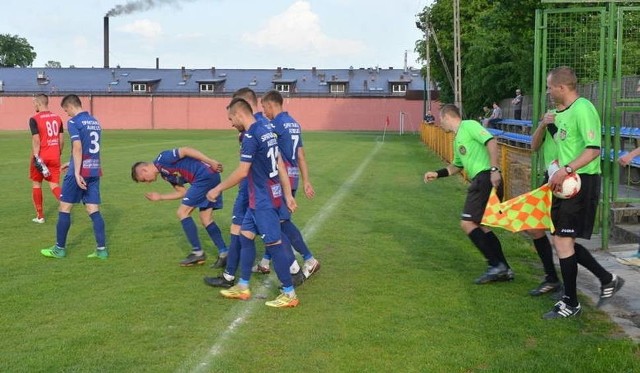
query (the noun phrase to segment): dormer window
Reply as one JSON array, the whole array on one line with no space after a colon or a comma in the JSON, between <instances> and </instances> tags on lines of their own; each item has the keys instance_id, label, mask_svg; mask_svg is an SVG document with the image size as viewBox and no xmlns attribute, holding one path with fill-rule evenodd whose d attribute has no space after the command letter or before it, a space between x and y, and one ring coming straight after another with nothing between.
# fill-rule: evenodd
<instances>
[{"instance_id":1,"label":"dormer window","mask_svg":"<svg viewBox=\"0 0 640 373\"><path fill-rule=\"evenodd\" d=\"M212 83L201 83L200 86L200 92L203 93L213 93L215 90L214 84Z\"/></svg>"},{"instance_id":2,"label":"dormer window","mask_svg":"<svg viewBox=\"0 0 640 373\"><path fill-rule=\"evenodd\" d=\"M347 88L349 81L345 79L339 79L335 76L333 76L331 80L326 81L326 84L330 85L329 86L329 90L331 94L344 94L347 92Z\"/></svg>"},{"instance_id":3,"label":"dormer window","mask_svg":"<svg viewBox=\"0 0 640 373\"><path fill-rule=\"evenodd\" d=\"M331 87L331 93L345 93L346 89L346 85L344 84L332 84Z\"/></svg>"},{"instance_id":4,"label":"dormer window","mask_svg":"<svg viewBox=\"0 0 640 373\"><path fill-rule=\"evenodd\" d=\"M395 93L406 93L407 89L407 84L398 83L394 83L393 85L392 83L392 92Z\"/></svg>"},{"instance_id":5,"label":"dormer window","mask_svg":"<svg viewBox=\"0 0 640 373\"><path fill-rule=\"evenodd\" d=\"M131 93L152 93L160 81L160 79L141 79L139 80L130 80L129 82L131 85Z\"/></svg>"},{"instance_id":6,"label":"dormer window","mask_svg":"<svg viewBox=\"0 0 640 373\"><path fill-rule=\"evenodd\" d=\"M274 89L282 93L286 93L295 92L297 79L291 79L285 78L283 79L278 79L272 80L273 85Z\"/></svg>"},{"instance_id":7,"label":"dormer window","mask_svg":"<svg viewBox=\"0 0 640 373\"><path fill-rule=\"evenodd\" d=\"M145 83L133 83L132 86L132 92L137 93L146 93L147 91L147 84Z\"/></svg>"},{"instance_id":8,"label":"dormer window","mask_svg":"<svg viewBox=\"0 0 640 373\"><path fill-rule=\"evenodd\" d=\"M225 83L227 78L218 78L198 80L197 81L200 93L205 94L212 94L218 92L223 92ZM222 75L224 74L219 74Z\"/></svg>"},{"instance_id":9,"label":"dormer window","mask_svg":"<svg viewBox=\"0 0 640 373\"><path fill-rule=\"evenodd\" d=\"M276 90L282 93L289 93L290 91L290 84L286 83L278 83L280 84L275 84L275 90Z\"/></svg>"}]
</instances>

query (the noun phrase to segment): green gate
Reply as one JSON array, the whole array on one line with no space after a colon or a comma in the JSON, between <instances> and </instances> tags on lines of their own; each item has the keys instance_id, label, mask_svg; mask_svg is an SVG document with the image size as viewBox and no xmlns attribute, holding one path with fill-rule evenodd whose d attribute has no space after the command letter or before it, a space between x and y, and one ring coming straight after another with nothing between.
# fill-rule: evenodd
<instances>
[{"instance_id":1,"label":"green gate","mask_svg":"<svg viewBox=\"0 0 640 373\"><path fill-rule=\"evenodd\" d=\"M617 163L621 151L629 151L638 146L640 135L640 46L640 6L628 6L639 1L579 1L542 0L543 3L553 3L552 8L536 11L533 118L541 118L544 112L550 108L546 93L546 76L548 71L559 66L568 66L573 68L577 74L580 94L593 102L600 114L603 126L602 168L603 188L599 212L596 224L600 229L603 249L608 249L612 225L616 222L614 210L624 208L630 203L640 203L640 179L640 165L622 168ZM543 165L539 164L539 155L534 155L532 162L532 187L537 187L541 182Z\"/></svg>"}]
</instances>

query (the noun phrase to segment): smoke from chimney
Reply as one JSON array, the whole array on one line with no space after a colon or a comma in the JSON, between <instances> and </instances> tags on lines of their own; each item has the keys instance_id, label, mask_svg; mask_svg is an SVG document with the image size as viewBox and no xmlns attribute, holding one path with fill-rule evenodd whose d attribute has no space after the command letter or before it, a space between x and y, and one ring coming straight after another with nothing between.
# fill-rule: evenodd
<instances>
[{"instance_id":1,"label":"smoke from chimney","mask_svg":"<svg viewBox=\"0 0 640 373\"><path fill-rule=\"evenodd\" d=\"M109 17L112 17L125 14L132 14L130 13L145 11L153 8L157 6L173 4L177 6L179 2L193 1L195 0L131 0L124 4L116 6L107 12L104 18L104 28L103 32L104 42L104 67L109 69ZM156 62L157 69L159 66L159 61Z\"/></svg>"},{"instance_id":2,"label":"smoke from chimney","mask_svg":"<svg viewBox=\"0 0 640 373\"><path fill-rule=\"evenodd\" d=\"M115 6L114 8L110 10L106 13L106 17L112 17L124 14L132 14L130 13L145 11L153 8L157 6L175 4L182 2L189 1L194 1L192 0L132 0L124 4Z\"/></svg>"}]
</instances>

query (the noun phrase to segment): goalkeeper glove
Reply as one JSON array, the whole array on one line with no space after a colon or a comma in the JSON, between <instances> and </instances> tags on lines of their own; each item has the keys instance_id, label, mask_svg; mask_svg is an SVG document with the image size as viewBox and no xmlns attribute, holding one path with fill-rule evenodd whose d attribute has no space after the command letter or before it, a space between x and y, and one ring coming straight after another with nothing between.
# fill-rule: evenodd
<instances>
[{"instance_id":1,"label":"goalkeeper glove","mask_svg":"<svg viewBox=\"0 0 640 373\"><path fill-rule=\"evenodd\" d=\"M39 156L34 156L34 160L33 160L35 168L42 174L45 178L50 176L50 172L48 168L43 161Z\"/></svg>"}]
</instances>

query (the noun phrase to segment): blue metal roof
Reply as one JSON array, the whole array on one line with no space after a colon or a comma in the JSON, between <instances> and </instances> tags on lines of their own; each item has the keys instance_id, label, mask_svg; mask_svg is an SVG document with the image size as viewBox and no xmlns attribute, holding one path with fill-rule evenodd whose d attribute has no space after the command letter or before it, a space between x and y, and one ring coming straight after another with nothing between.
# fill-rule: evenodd
<instances>
[{"instance_id":1,"label":"blue metal roof","mask_svg":"<svg viewBox=\"0 0 640 373\"><path fill-rule=\"evenodd\" d=\"M267 69L156 69L128 68L0 68L0 79L3 94L39 93L63 93L67 92L82 93L131 93L131 83L154 82L152 94L200 94L200 83L214 83L221 87L216 93L231 93L240 88L249 86L257 92L262 93L275 88L276 83L292 83L291 92L302 94L330 94L330 83L336 84L340 83L347 84L346 94L367 95L392 94L391 84L407 83L407 91L414 90L422 91L424 87L422 78L417 70L371 68L337 69L293 69L289 68Z\"/></svg>"}]
</instances>

